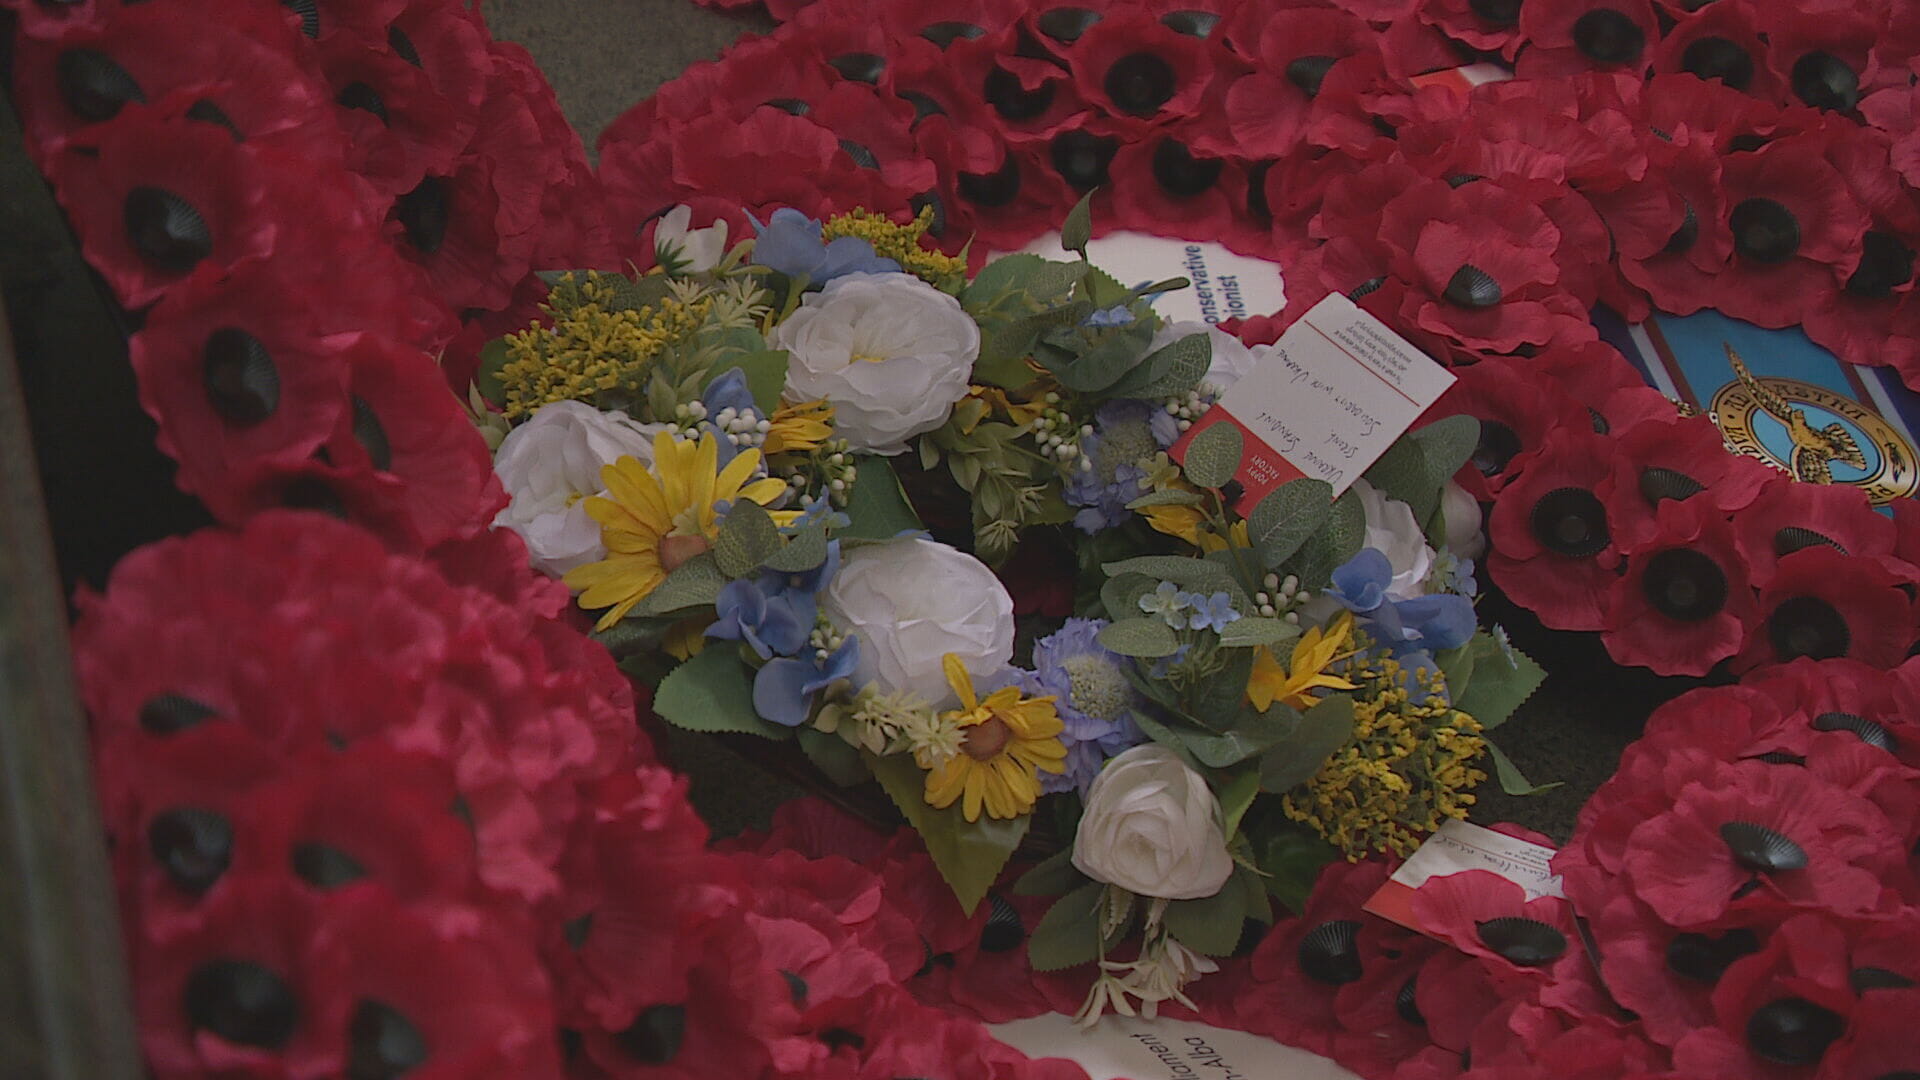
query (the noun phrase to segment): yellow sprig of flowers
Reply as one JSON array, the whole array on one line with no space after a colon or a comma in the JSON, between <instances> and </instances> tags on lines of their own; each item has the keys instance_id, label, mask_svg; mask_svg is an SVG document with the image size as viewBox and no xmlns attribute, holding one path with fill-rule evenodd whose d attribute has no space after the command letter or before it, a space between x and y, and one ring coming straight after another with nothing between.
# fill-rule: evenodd
<instances>
[{"instance_id":1,"label":"yellow sprig of flowers","mask_svg":"<svg viewBox=\"0 0 1920 1080\"><path fill-rule=\"evenodd\" d=\"M979 698L965 665L951 652L943 657L943 671L963 707L941 715L958 726L962 735L959 751L937 762L927 750L915 749L916 762L928 772L923 796L928 805L941 810L961 800L963 817L970 822L978 821L983 809L991 818L1010 819L1029 813L1041 792L1037 772L1063 773L1067 751L1059 736L1064 729L1051 696L1027 698L1017 686L1008 686Z\"/></svg>"},{"instance_id":2,"label":"yellow sprig of flowers","mask_svg":"<svg viewBox=\"0 0 1920 1080\"><path fill-rule=\"evenodd\" d=\"M591 271L580 281L572 273L561 277L540 309L553 319L553 327L533 326L505 337L508 358L498 374L504 389L504 413L509 420L522 420L543 405L564 400L591 401L602 392L622 389L638 397L653 362L664 350L691 337L711 316L714 302L711 297L685 302L669 297L635 311L619 305L613 278Z\"/></svg>"},{"instance_id":3,"label":"yellow sprig of flowers","mask_svg":"<svg viewBox=\"0 0 1920 1080\"><path fill-rule=\"evenodd\" d=\"M867 240L878 256L893 259L906 272L938 287L965 275L967 260L923 247L922 240L932 225L933 213L931 205L923 208L911 222L899 225L883 215L859 208L828 218L823 224L822 237L826 243L843 236L852 236Z\"/></svg>"}]
</instances>

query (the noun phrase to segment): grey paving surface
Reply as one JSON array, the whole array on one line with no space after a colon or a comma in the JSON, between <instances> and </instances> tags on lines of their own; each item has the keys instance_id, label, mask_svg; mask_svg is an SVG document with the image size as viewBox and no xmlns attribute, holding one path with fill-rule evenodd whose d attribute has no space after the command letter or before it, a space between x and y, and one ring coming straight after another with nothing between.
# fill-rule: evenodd
<instances>
[{"instance_id":1,"label":"grey paving surface","mask_svg":"<svg viewBox=\"0 0 1920 1080\"><path fill-rule=\"evenodd\" d=\"M599 132L616 116L692 63L713 57L742 34L768 32L774 24L762 13L728 15L701 8L686 0L481 0L494 35L524 44L546 71L562 107L591 148ZM1544 641L1535 650L1555 673L1544 690L1497 736L1501 745L1533 782L1563 781L1562 788L1528 799L1507 798L1491 782L1483 787L1476 821L1517 820L1563 841L1571 830L1577 808L1614 769L1621 749L1634 737L1652 704L1676 689L1648 679L1614 677L1593 646ZM693 801L719 832L726 833L765 822L767 813L797 790L705 738L675 731L666 752L693 780Z\"/></svg>"}]
</instances>

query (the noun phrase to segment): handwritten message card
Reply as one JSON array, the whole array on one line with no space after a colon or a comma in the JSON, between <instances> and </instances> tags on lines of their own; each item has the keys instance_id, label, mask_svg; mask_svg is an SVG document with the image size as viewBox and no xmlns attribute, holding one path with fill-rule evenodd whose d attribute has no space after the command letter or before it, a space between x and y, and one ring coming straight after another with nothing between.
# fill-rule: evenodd
<instances>
[{"instance_id":1,"label":"handwritten message card","mask_svg":"<svg viewBox=\"0 0 1920 1080\"><path fill-rule=\"evenodd\" d=\"M1191 438L1215 423L1235 423L1243 434L1243 456L1237 478L1245 492L1237 506L1247 508L1284 483L1304 476L1327 481L1338 495L1354 482L1455 380L1450 373L1340 294L1330 294L1284 333L1264 362L1235 384L1183 436L1171 452L1180 461Z\"/></svg>"},{"instance_id":2,"label":"handwritten message card","mask_svg":"<svg viewBox=\"0 0 1920 1080\"><path fill-rule=\"evenodd\" d=\"M1172 239L1124 230L1091 240L1087 250L1089 261L1128 287L1185 276L1192 287L1162 294L1153 306L1165 321L1216 324L1226 320L1272 315L1285 308L1285 295L1280 267L1271 261L1239 255L1221 245ZM1045 234L1021 250L1052 259L1071 258L1061 246L1059 232Z\"/></svg>"},{"instance_id":3,"label":"handwritten message card","mask_svg":"<svg viewBox=\"0 0 1920 1080\"><path fill-rule=\"evenodd\" d=\"M1364 906L1364 910L1416 930L1423 930L1412 914L1411 901L1414 890L1430 878L1470 870L1490 870L1524 887L1530 899L1564 896L1559 878L1549 867L1555 850L1459 820L1449 820L1406 860Z\"/></svg>"},{"instance_id":4,"label":"handwritten message card","mask_svg":"<svg viewBox=\"0 0 1920 1080\"><path fill-rule=\"evenodd\" d=\"M1166 1019L1148 1020L1107 1015L1091 1030L1082 1029L1069 1016L1050 1014L988 1027L994 1037L1032 1057L1060 1057L1076 1062L1095 1080L1357 1080L1356 1075L1324 1057L1256 1035L1191 1022Z\"/></svg>"}]
</instances>

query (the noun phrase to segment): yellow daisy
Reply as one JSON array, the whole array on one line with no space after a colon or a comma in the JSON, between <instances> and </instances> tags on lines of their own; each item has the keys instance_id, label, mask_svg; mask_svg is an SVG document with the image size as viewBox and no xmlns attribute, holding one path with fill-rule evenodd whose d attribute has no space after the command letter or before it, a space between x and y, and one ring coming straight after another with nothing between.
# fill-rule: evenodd
<instances>
[{"instance_id":1,"label":"yellow daisy","mask_svg":"<svg viewBox=\"0 0 1920 1080\"><path fill-rule=\"evenodd\" d=\"M924 801L939 810L963 798L963 814L968 822L978 821L983 807L991 818L1010 819L1028 813L1041 793L1036 770L1058 774L1065 770L1066 749L1058 737L1064 728L1051 697L1024 698L1018 687L1009 686L978 699L968 672L957 656L948 653L943 660L945 675L964 707L944 714L964 732L959 752L936 764L929 753L916 751L916 761L929 771L925 786Z\"/></svg>"},{"instance_id":2,"label":"yellow daisy","mask_svg":"<svg viewBox=\"0 0 1920 1080\"><path fill-rule=\"evenodd\" d=\"M682 564L709 550L719 531L715 503L745 498L765 506L787 489L786 483L772 477L749 482L761 459L758 449L742 450L716 475L718 446L711 431L696 442L676 440L670 431L656 435L652 470L629 455L601 469L609 496L586 499L587 512L601 527L609 558L570 570L563 579L569 587L583 590L578 601L583 608L609 608L595 626L598 631L613 626ZM775 521L790 522L796 513L775 513Z\"/></svg>"},{"instance_id":3,"label":"yellow daisy","mask_svg":"<svg viewBox=\"0 0 1920 1080\"><path fill-rule=\"evenodd\" d=\"M1352 629L1352 614L1343 612L1324 632L1320 627L1312 627L1297 641L1291 655L1291 672L1280 664L1268 647L1262 646L1257 650L1247 689L1248 698L1263 713L1276 701L1298 709L1308 707L1316 700L1311 692L1320 688L1340 690L1355 689L1355 684L1341 677L1325 673L1325 669L1349 643Z\"/></svg>"},{"instance_id":4,"label":"yellow daisy","mask_svg":"<svg viewBox=\"0 0 1920 1080\"><path fill-rule=\"evenodd\" d=\"M833 406L824 399L796 404L782 404L772 415L763 450L768 455L791 451L805 452L814 450L833 435Z\"/></svg>"}]
</instances>

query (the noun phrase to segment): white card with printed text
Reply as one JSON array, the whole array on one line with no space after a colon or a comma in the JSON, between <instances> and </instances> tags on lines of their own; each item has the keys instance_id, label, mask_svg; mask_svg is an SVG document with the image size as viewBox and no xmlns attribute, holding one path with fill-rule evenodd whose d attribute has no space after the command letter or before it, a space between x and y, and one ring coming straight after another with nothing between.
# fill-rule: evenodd
<instances>
[{"instance_id":1,"label":"white card with printed text","mask_svg":"<svg viewBox=\"0 0 1920 1080\"><path fill-rule=\"evenodd\" d=\"M1070 1059L1087 1071L1091 1080L1358 1080L1357 1076L1331 1060L1260 1036L1186 1021L1106 1016L1091 1030L1081 1028L1071 1016L1049 1014L987 1027L994 1037L1031 1057L1054 1057Z\"/></svg>"},{"instance_id":2,"label":"white card with printed text","mask_svg":"<svg viewBox=\"0 0 1920 1080\"><path fill-rule=\"evenodd\" d=\"M1239 255L1218 244L1172 239L1123 230L1090 240L1087 250L1089 262L1129 288L1183 276L1193 283L1191 287L1162 294L1153 302L1154 310L1164 321L1217 323L1233 318L1275 315L1286 306L1282 273L1278 264L1261 259ZM1061 247L1059 232L1050 232L1020 250L1052 259L1073 258Z\"/></svg>"}]
</instances>

